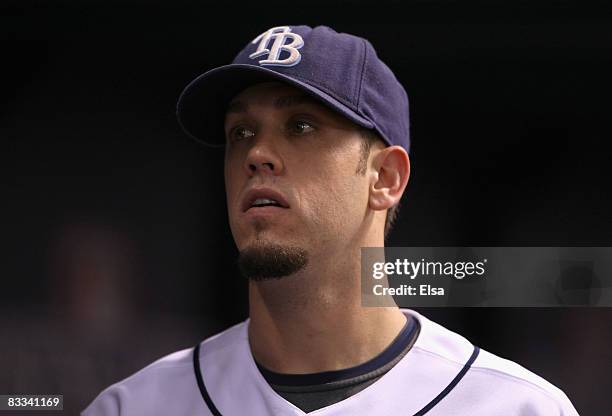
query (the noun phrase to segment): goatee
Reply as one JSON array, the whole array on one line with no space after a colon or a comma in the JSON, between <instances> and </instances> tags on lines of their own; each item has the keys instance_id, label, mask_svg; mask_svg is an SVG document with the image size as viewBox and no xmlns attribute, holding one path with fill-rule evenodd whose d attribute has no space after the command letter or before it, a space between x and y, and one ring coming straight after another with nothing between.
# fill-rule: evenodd
<instances>
[{"instance_id":1,"label":"goatee","mask_svg":"<svg viewBox=\"0 0 612 416\"><path fill-rule=\"evenodd\" d=\"M304 268L308 262L308 255L307 251L299 247L285 246L269 243L265 243L246 248L239 253L238 264L241 274L252 281L261 281L275 279L280 279L293 274Z\"/></svg>"}]
</instances>

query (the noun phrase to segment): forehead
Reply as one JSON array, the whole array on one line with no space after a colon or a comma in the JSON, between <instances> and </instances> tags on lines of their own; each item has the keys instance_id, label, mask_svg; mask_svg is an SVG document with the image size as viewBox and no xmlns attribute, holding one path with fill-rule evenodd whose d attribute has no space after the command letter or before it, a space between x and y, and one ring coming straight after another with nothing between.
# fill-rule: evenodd
<instances>
[{"instance_id":1,"label":"forehead","mask_svg":"<svg viewBox=\"0 0 612 416\"><path fill-rule=\"evenodd\" d=\"M250 106L255 106L270 107L278 109L289 108L294 106L303 105L314 107L321 111L332 112L316 100L301 90L297 88L287 84L279 82L264 82L247 88L235 96L230 102L226 110L226 114L239 113L246 112Z\"/></svg>"}]
</instances>

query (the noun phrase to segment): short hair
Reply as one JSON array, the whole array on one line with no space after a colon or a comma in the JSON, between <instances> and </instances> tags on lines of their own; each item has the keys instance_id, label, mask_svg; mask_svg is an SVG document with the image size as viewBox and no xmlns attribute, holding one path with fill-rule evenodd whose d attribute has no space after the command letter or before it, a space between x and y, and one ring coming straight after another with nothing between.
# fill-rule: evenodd
<instances>
[{"instance_id":1,"label":"short hair","mask_svg":"<svg viewBox=\"0 0 612 416\"><path fill-rule=\"evenodd\" d=\"M359 132L363 140L361 146L360 158L357 166L356 173L361 175L365 175L367 168L367 163L372 145L378 141L385 143L378 133L374 129L359 128ZM389 233L395 224L399 210L399 202L387 210L384 231L384 238L386 239Z\"/></svg>"}]
</instances>

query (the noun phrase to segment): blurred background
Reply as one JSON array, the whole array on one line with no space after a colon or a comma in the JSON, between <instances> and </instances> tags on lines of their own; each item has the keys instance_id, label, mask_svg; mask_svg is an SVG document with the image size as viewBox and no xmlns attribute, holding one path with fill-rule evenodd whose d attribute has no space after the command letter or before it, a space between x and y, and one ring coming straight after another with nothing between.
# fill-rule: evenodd
<instances>
[{"instance_id":1,"label":"blurred background","mask_svg":"<svg viewBox=\"0 0 612 416\"><path fill-rule=\"evenodd\" d=\"M0 292L0 394L64 394L64 414L77 414L103 389L165 354L188 347L247 316L246 282L236 274L235 249L226 218L222 173L223 153L200 146L181 132L174 115L176 99L186 84L201 72L229 62L245 43L270 27L288 24L324 25L368 38L408 91L412 114L412 175L389 246L610 246L612 241L610 135L612 52L612 16L603 2L551 1L342 1L211 3L188 1L21 1L2 2L0 24L2 32L0 122L2 180L2 288ZM609 414L612 364L612 308L445 308L419 310L497 355L514 360L564 389L582 415Z\"/></svg>"}]
</instances>

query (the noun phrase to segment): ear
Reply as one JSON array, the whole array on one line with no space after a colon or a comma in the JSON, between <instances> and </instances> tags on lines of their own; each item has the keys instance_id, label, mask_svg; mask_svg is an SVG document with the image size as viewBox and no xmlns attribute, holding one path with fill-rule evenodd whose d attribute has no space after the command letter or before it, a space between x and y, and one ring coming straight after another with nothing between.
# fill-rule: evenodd
<instances>
[{"instance_id":1,"label":"ear","mask_svg":"<svg viewBox=\"0 0 612 416\"><path fill-rule=\"evenodd\" d=\"M369 207L374 210L383 210L391 208L399 202L408 182L410 174L410 161L406 150L400 146L389 146L381 150L373 158L372 166L375 171L374 180L370 185L369 200Z\"/></svg>"}]
</instances>

